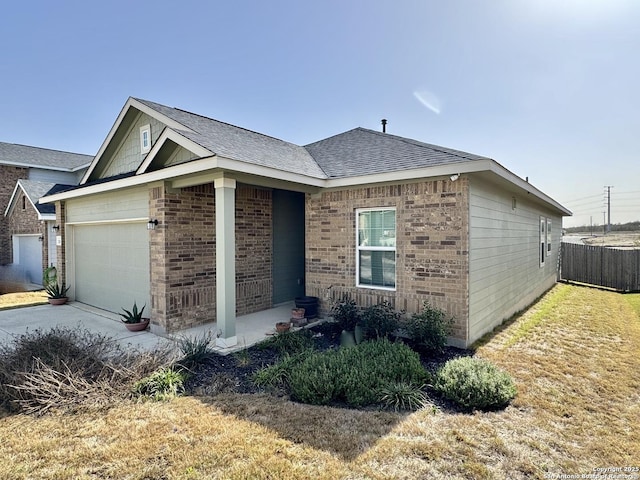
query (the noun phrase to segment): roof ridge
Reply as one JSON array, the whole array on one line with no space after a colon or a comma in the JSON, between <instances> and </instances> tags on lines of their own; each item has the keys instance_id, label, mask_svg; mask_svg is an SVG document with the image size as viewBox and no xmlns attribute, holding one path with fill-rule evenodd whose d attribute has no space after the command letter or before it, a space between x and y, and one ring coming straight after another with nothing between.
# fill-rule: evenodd
<instances>
[{"instance_id":1,"label":"roof ridge","mask_svg":"<svg viewBox=\"0 0 640 480\"><path fill-rule=\"evenodd\" d=\"M173 107L148 100L132 97L136 100L157 105L173 110L191 115L231 127L246 131L266 138L270 138L286 144L291 145L297 147L302 147L299 145L291 142L244 127L236 125L226 122L201 114L193 112L177 107ZM185 125L184 126L191 129L193 128Z\"/></svg>"}]
</instances>

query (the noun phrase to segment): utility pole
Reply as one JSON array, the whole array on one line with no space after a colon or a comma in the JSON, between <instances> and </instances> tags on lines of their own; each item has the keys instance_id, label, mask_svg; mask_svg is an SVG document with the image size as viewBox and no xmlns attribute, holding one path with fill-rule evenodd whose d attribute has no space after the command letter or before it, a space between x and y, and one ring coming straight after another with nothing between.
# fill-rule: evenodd
<instances>
[{"instance_id":1,"label":"utility pole","mask_svg":"<svg viewBox=\"0 0 640 480\"><path fill-rule=\"evenodd\" d=\"M606 234L606 213L607 212L603 211L603 234Z\"/></svg>"},{"instance_id":2,"label":"utility pole","mask_svg":"<svg viewBox=\"0 0 640 480\"><path fill-rule=\"evenodd\" d=\"M612 186L607 186L603 187L607 190L607 203L608 219L607 226L605 232L606 233L610 232L611 230L611 224L610 209L611 199L610 195Z\"/></svg>"}]
</instances>

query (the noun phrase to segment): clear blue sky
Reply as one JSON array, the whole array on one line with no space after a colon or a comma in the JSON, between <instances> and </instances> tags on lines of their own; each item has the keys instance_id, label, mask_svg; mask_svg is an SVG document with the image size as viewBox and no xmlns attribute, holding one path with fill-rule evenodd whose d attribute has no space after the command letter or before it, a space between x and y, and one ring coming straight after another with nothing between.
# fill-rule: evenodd
<instances>
[{"instance_id":1,"label":"clear blue sky","mask_svg":"<svg viewBox=\"0 0 640 480\"><path fill-rule=\"evenodd\" d=\"M96 153L129 95L177 107L303 145L355 127L379 129L381 117L389 119L388 132L490 157L576 212L574 218L565 218L565 226L603 222L603 186L612 185L612 223L640 219L640 0L420 0L226 1L47 1L22 0L4 3L0 20L0 141L92 154Z\"/></svg>"}]
</instances>

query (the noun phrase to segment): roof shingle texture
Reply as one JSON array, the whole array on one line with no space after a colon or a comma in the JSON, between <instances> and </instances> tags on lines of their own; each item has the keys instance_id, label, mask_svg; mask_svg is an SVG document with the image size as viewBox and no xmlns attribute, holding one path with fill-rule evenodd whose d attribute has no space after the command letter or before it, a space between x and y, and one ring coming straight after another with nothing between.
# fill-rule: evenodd
<instances>
[{"instance_id":1,"label":"roof shingle texture","mask_svg":"<svg viewBox=\"0 0 640 480\"><path fill-rule=\"evenodd\" d=\"M93 158L92 156L88 155L59 151L36 147L13 144L0 142L0 164L6 163L11 164L18 164L38 168L50 168L73 171L74 169L90 164Z\"/></svg>"},{"instance_id":2,"label":"roof shingle texture","mask_svg":"<svg viewBox=\"0 0 640 480\"><path fill-rule=\"evenodd\" d=\"M488 159L478 155L429 144L406 138L362 128L357 128L305 146L329 178L338 178L371 174L377 174L403 170Z\"/></svg>"},{"instance_id":3,"label":"roof shingle texture","mask_svg":"<svg viewBox=\"0 0 640 480\"><path fill-rule=\"evenodd\" d=\"M305 148L291 143L249 130L178 109L169 107L145 100L137 99L136 100L188 128L184 130L176 130L180 134L219 156L253 164L301 174L316 178L326 178L325 174Z\"/></svg>"},{"instance_id":4,"label":"roof shingle texture","mask_svg":"<svg viewBox=\"0 0 640 480\"><path fill-rule=\"evenodd\" d=\"M300 146L242 128L185 111L140 99L135 100L185 126L185 130L176 129L177 132L215 154L232 159L310 176L316 178L340 178L372 174L378 174L411 169L488 159L478 155L434 145L398 136L362 128L357 128L305 146Z\"/></svg>"}]
</instances>

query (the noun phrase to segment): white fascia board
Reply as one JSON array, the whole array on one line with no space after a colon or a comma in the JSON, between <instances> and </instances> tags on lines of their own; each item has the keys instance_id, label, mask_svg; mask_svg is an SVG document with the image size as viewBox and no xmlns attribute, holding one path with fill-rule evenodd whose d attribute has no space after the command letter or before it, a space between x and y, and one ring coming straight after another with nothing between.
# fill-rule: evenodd
<instances>
[{"instance_id":1,"label":"white fascia board","mask_svg":"<svg viewBox=\"0 0 640 480\"><path fill-rule=\"evenodd\" d=\"M16 195L17 192L19 188L23 190L20 184L20 182L18 179L15 186L4 213L5 217L9 216L10 211L12 208Z\"/></svg>"},{"instance_id":2,"label":"white fascia board","mask_svg":"<svg viewBox=\"0 0 640 480\"><path fill-rule=\"evenodd\" d=\"M541 200L551 205L565 215L562 216L572 216L572 212L525 180L516 175L498 163L492 160L490 171L515 185L530 194L534 195Z\"/></svg>"},{"instance_id":3,"label":"white fascia board","mask_svg":"<svg viewBox=\"0 0 640 480\"><path fill-rule=\"evenodd\" d=\"M413 169L401 170L398 171L352 177L336 178L326 180L325 188L339 188L364 185L378 183L384 183L413 180L420 178L438 177L449 176L456 174L472 173L487 170L489 165L492 160L489 159L470 162L464 162Z\"/></svg>"},{"instance_id":4,"label":"white fascia board","mask_svg":"<svg viewBox=\"0 0 640 480\"><path fill-rule=\"evenodd\" d=\"M56 218L55 214L42 214L38 212L38 220L47 221L55 221L56 219Z\"/></svg>"},{"instance_id":5,"label":"white fascia board","mask_svg":"<svg viewBox=\"0 0 640 480\"><path fill-rule=\"evenodd\" d=\"M286 182L297 183L314 187L326 187L326 179L317 178L302 174L249 163L231 159L224 157L218 157L218 167L229 172L236 172L268 178Z\"/></svg>"},{"instance_id":6,"label":"white fascia board","mask_svg":"<svg viewBox=\"0 0 640 480\"><path fill-rule=\"evenodd\" d=\"M82 187L76 189L47 196L40 199L40 203L51 203L81 197L87 195L112 191L170 179L187 175L200 173L217 168L217 159L214 155L206 158L200 159L166 168L156 171L142 174L98 184Z\"/></svg>"},{"instance_id":7,"label":"white fascia board","mask_svg":"<svg viewBox=\"0 0 640 480\"><path fill-rule=\"evenodd\" d=\"M92 162L87 162L89 163L83 164L72 169L71 170L72 172L76 172L86 168L88 169L91 165Z\"/></svg>"},{"instance_id":8,"label":"white fascia board","mask_svg":"<svg viewBox=\"0 0 640 480\"><path fill-rule=\"evenodd\" d=\"M145 172L166 141L170 140L198 156L203 158L215 155L215 153L208 150L170 128L165 128L156 142L148 153L145 159L136 172L136 176Z\"/></svg>"},{"instance_id":9,"label":"white fascia board","mask_svg":"<svg viewBox=\"0 0 640 480\"><path fill-rule=\"evenodd\" d=\"M129 97L100 148L80 182L82 184L87 181L96 166L99 162L101 157L113 138L129 109L133 108L148 115L157 119L161 122L170 127L180 129L187 131L192 131L191 129L169 118L150 108L131 97Z\"/></svg>"}]
</instances>

